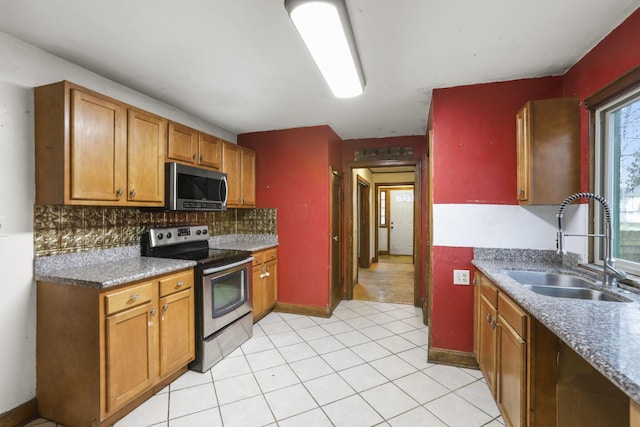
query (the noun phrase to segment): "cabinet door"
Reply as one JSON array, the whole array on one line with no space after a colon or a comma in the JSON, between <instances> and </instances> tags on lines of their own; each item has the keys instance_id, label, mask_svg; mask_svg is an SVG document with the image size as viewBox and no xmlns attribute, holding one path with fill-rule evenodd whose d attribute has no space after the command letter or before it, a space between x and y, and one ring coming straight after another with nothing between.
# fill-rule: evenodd
<instances>
[{"instance_id":1,"label":"cabinet door","mask_svg":"<svg viewBox=\"0 0 640 427\"><path fill-rule=\"evenodd\" d=\"M494 398L496 397L497 385L496 376L497 362L496 351L497 337L496 326L497 310L484 296L480 296L480 324L479 351L478 364L485 377L488 386Z\"/></svg>"},{"instance_id":2,"label":"cabinet door","mask_svg":"<svg viewBox=\"0 0 640 427\"><path fill-rule=\"evenodd\" d=\"M222 141L219 139L210 135L200 133L198 136L199 140L198 149L199 154L198 157L198 162L201 166L205 166L214 169L219 170L221 169L222 149Z\"/></svg>"},{"instance_id":3,"label":"cabinet door","mask_svg":"<svg viewBox=\"0 0 640 427\"><path fill-rule=\"evenodd\" d=\"M265 307L265 284L263 266L262 264L253 267L252 288L252 302L253 316L254 322L260 318L266 310Z\"/></svg>"},{"instance_id":4,"label":"cabinet door","mask_svg":"<svg viewBox=\"0 0 640 427\"><path fill-rule=\"evenodd\" d=\"M194 318L194 302L193 289L189 288L182 291L160 298L160 313L159 330L160 340L159 344L160 352L160 378L170 374L193 360L195 355Z\"/></svg>"},{"instance_id":5,"label":"cabinet door","mask_svg":"<svg viewBox=\"0 0 640 427\"><path fill-rule=\"evenodd\" d=\"M149 202L149 204L162 206L164 202L164 166L167 125L165 120L151 114L129 109L128 113L127 164L128 200L132 202Z\"/></svg>"},{"instance_id":6,"label":"cabinet door","mask_svg":"<svg viewBox=\"0 0 640 427\"><path fill-rule=\"evenodd\" d=\"M264 277L265 285L265 293L264 297L265 305L265 309L268 310L272 309L275 305L277 301L277 260L273 260L265 263L265 279Z\"/></svg>"},{"instance_id":7,"label":"cabinet door","mask_svg":"<svg viewBox=\"0 0 640 427\"><path fill-rule=\"evenodd\" d=\"M241 168L241 195L242 205L246 207L255 207L255 152L243 148L241 157L242 161Z\"/></svg>"},{"instance_id":8,"label":"cabinet door","mask_svg":"<svg viewBox=\"0 0 640 427\"><path fill-rule=\"evenodd\" d=\"M125 127L126 113L124 107L109 100L88 94L72 88L71 92L70 153L70 183L69 194L71 201L119 201L126 190L125 178L126 156L126 142Z\"/></svg>"},{"instance_id":9,"label":"cabinet door","mask_svg":"<svg viewBox=\"0 0 640 427\"><path fill-rule=\"evenodd\" d=\"M517 200L522 201L528 200L529 194L530 155L530 103L526 103L518 112L516 116L516 138L517 160Z\"/></svg>"},{"instance_id":10,"label":"cabinet door","mask_svg":"<svg viewBox=\"0 0 640 427\"><path fill-rule=\"evenodd\" d=\"M238 207L242 205L241 194L241 149L235 144L227 143L223 143L223 159L222 170L227 174L228 184L228 207Z\"/></svg>"},{"instance_id":11,"label":"cabinet door","mask_svg":"<svg viewBox=\"0 0 640 427\"><path fill-rule=\"evenodd\" d=\"M516 332L502 316L499 316L499 350L498 389L497 402L508 426L517 427L525 426L526 406L526 343Z\"/></svg>"},{"instance_id":12,"label":"cabinet door","mask_svg":"<svg viewBox=\"0 0 640 427\"><path fill-rule=\"evenodd\" d=\"M194 163L197 158L198 132L188 127L173 122L169 122L168 129L167 159L181 161L187 163Z\"/></svg>"},{"instance_id":13,"label":"cabinet door","mask_svg":"<svg viewBox=\"0 0 640 427\"><path fill-rule=\"evenodd\" d=\"M151 387L158 374L156 362L157 356L156 326L154 322L156 321L154 305L152 301L110 316L106 318L105 333L106 409L107 413L113 412L127 403L145 390Z\"/></svg>"}]
</instances>

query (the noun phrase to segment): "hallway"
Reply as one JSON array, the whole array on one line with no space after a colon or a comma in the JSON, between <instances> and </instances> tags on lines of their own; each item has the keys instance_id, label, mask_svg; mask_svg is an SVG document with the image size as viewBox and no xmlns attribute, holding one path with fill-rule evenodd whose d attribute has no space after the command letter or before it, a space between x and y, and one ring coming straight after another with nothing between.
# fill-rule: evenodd
<instances>
[{"instance_id":1,"label":"hallway","mask_svg":"<svg viewBox=\"0 0 640 427\"><path fill-rule=\"evenodd\" d=\"M381 255L378 263L373 263L369 269L358 269L358 282L353 290L353 299L360 300L401 304L414 304L414 271L413 256L408 256Z\"/></svg>"}]
</instances>

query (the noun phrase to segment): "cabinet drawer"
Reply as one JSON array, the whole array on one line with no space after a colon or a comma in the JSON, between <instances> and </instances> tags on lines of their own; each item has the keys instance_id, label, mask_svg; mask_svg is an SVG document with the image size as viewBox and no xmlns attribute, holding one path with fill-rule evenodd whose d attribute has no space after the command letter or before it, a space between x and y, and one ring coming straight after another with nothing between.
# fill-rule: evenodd
<instances>
[{"instance_id":1,"label":"cabinet drawer","mask_svg":"<svg viewBox=\"0 0 640 427\"><path fill-rule=\"evenodd\" d=\"M527 338L527 314L507 296L501 292L498 296L498 312L521 337L526 340Z\"/></svg>"},{"instance_id":2,"label":"cabinet drawer","mask_svg":"<svg viewBox=\"0 0 640 427\"><path fill-rule=\"evenodd\" d=\"M187 289L193 286L193 273L190 271L182 273L173 275L160 280L160 297L162 297L181 290Z\"/></svg>"},{"instance_id":3,"label":"cabinet drawer","mask_svg":"<svg viewBox=\"0 0 640 427\"><path fill-rule=\"evenodd\" d=\"M277 259L277 249L273 248L275 249L270 249L265 251L265 257L264 262L267 262L272 260Z\"/></svg>"},{"instance_id":4,"label":"cabinet drawer","mask_svg":"<svg viewBox=\"0 0 640 427\"><path fill-rule=\"evenodd\" d=\"M253 252L252 254L253 260L252 265L255 266L262 264L264 262L265 252L263 251L261 252Z\"/></svg>"},{"instance_id":5,"label":"cabinet drawer","mask_svg":"<svg viewBox=\"0 0 640 427\"><path fill-rule=\"evenodd\" d=\"M479 276L480 280L480 291L483 296L491 303L494 308L498 306L498 290L496 286L491 283L488 279L483 276Z\"/></svg>"},{"instance_id":6,"label":"cabinet drawer","mask_svg":"<svg viewBox=\"0 0 640 427\"><path fill-rule=\"evenodd\" d=\"M135 307L144 303L151 301L153 297L153 282L147 282L128 287L121 290L110 293L105 296L105 306L106 316L129 308Z\"/></svg>"}]
</instances>

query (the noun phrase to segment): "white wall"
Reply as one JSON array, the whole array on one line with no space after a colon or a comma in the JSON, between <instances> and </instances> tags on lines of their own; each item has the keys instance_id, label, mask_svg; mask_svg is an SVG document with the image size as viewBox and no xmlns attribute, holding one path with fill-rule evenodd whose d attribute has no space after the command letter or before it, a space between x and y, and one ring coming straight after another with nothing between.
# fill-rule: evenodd
<instances>
[{"instance_id":1,"label":"white wall","mask_svg":"<svg viewBox=\"0 0 640 427\"><path fill-rule=\"evenodd\" d=\"M36 377L35 345L36 311L35 284L33 280L33 206L35 198L34 179L34 122L33 87L63 80L67 80L157 114L233 142L237 140L235 134L195 118L183 112L24 43L0 31L0 217L6 217L6 226L1 231L9 235L0 239L0 414L16 407L35 397ZM60 307L61 315L70 307Z\"/></svg>"},{"instance_id":2,"label":"white wall","mask_svg":"<svg viewBox=\"0 0 640 427\"><path fill-rule=\"evenodd\" d=\"M545 206L523 207L516 205L458 204L437 204L433 206L434 246L505 248L549 249L556 249L557 213L558 206ZM575 203L566 207L563 219L563 231L570 233L585 233L587 229L588 213L588 205ZM588 240L583 237L567 237L565 241L567 251L587 256Z\"/></svg>"}]
</instances>

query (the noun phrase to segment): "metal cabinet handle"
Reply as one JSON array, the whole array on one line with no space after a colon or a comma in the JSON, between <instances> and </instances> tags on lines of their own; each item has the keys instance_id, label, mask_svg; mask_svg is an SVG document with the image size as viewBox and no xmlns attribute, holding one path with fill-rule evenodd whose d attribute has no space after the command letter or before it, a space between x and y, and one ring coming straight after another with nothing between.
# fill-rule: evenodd
<instances>
[{"instance_id":1,"label":"metal cabinet handle","mask_svg":"<svg viewBox=\"0 0 640 427\"><path fill-rule=\"evenodd\" d=\"M154 308L156 307L152 308L151 313L150 311L151 316L155 316L156 314L156 308Z\"/></svg>"},{"instance_id":2,"label":"metal cabinet handle","mask_svg":"<svg viewBox=\"0 0 640 427\"><path fill-rule=\"evenodd\" d=\"M135 197L136 195L137 194L135 189L132 189L130 192L131 197Z\"/></svg>"},{"instance_id":3,"label":"metal cabinet handle","mask_svg":"<svg viewBox=\"0 0 640 427\"><path fill-rule=\"evenodd\" d=\"M178 288L181 287L184 283L184 281L178 281L177 283L176 281L176 286L174 287Z\"/></svg>"},{"instance_id":4,"label":"metal cabinet handle","mask_svg":"<svg viewBox=\"0 0 640 427\"><path fill-rule=\"evenodd\" d=\"M116 195L119 199L122 196L123 192L122 188L120 188L116 191Z\"/></svg>"},{"instance_id":5,"label":"metal cabinet handle","mask_svg":"<svg viewBox=\"0 0 640 427\"><path fill-rule=\"evenodd\" d=\"M169 307L169 305L170 304L166 303L165 304L163 307L163 312L167 312Z\"/></svg>"},{"instance_id":6,"label":"metal cabinet handle","mask_svg":"<svg viewBox=\"0 0 640 427\"><path fill-rule=\"evenodd\" d=\"M200 162L203 162L204 160L204 156L200 156Z\"/></svg>"},{"instance_id":7,"label":"metal cabinet handle","mask_svg":"<svg viewBox=\"0 0 640 427\"><path fill-rule=\"evenodd\" d=\"M492 319L491 315L489 313L487 316L487 323L491 323Z\"/></svg>"},{"instance_id":8,"label":"metal cabinet handle","mask_svg":"<svg viewBox=\"0 0 640 427\"><path fill-rule=\"evenodd\" d=\"M134 301L140 298L140 295L138 294L135 294L131 295L129 299L132 301Z\"/></svg>"},{"instance_id":9,"label":"metal cabinet handle","mask_svg":"<svg viewBox=\"0 0 640 427\"><path fill-rule=\"evenodd\" d=\"M194 155L193 153L192 158L194 161L197 159L197 155L195 154Z\"/></svg>"}]
</instances>

